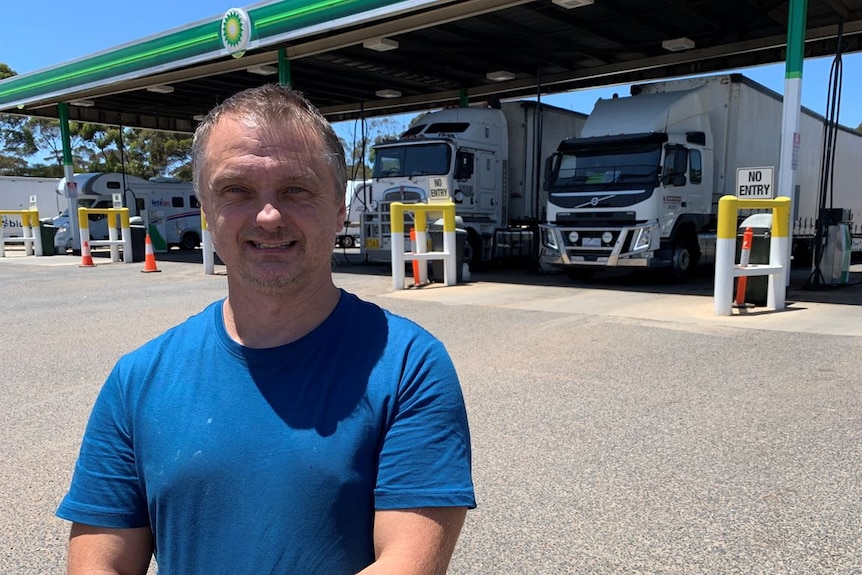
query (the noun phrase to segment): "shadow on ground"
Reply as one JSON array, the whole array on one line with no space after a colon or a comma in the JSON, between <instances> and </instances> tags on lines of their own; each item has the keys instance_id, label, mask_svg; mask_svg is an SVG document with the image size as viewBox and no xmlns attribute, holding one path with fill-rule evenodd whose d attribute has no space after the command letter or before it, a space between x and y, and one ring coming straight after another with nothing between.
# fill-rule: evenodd
<instances>
[{"instance_id":1,"label":"shadow on ground","mask_svg":"<svg viewBox=\"0 0 862 575\"><path fill-rule=\"evenodd\" d=\"M527 285L568 286L583 288L686 295L713 296L713 273L711 268L703 268L691 279L683 283L670 282L663 270L614 270L597 272L588 279L573 279L562 273L543 273L528 265L500 267L471 272L470 281ZM788 302L810 302L852 305L862 305L862 264L853 264L851 268L848 284L829 286L807 267L796 267L791 270L791 282L786 298ZM358 250L333 250L333 270L339 273L385 276L391 275L391 267L385 263L367 263ZM173 250L156 254L157 260L185 263L202 264L202 250ZM109 253L94 253L93 257L109 257ZM216 255L215 265L223 265Z\"/></svg>"}]
</instances>

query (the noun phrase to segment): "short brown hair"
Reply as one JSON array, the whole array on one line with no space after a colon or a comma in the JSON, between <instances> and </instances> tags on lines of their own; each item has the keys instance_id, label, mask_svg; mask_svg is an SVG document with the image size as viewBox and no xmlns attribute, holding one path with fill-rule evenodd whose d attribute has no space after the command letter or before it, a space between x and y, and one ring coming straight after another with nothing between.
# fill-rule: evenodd
<instances>
[{"instance_id":1,"label":"short brown hair","mask_svg":"<svg viewBox=\"0 0 862 575\"><path fill-rule=\"evenodd\" d=\"M204 164L204 152L213 128L221 117L226 115L257 118L266 123L270 123L292 119L297 120L304 126L308 126L320 136L326 148L324 154L332 170L337 187L335 191L338 197L343 202L347 181L347 169L344 148L330 123L320 112L302 93L287 87L276 84L266 84L236 93L212 109L198 126L195 132L192 146L193 178L195 192L200 196L201 175Z\"/></svg>"}]
</instances>

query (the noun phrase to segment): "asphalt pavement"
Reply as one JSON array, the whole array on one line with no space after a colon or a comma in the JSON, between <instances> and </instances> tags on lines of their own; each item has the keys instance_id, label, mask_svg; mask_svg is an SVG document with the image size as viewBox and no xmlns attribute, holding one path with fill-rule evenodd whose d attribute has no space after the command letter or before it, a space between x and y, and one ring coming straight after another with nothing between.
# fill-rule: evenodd
<instances>
[{"instance_id":1,"label":"asphalt pavement","mask_svg":"<svg viewBox=\"0 0 862 575\"><path fill-rule=\"evenodd\" d=\"M519 269L474 273L466 284L393 290L387 267L361 264L357 253L335 257L336 284L422 324L446 343L461 376L473 435L473 463L479 508L470 512L449 572L458 575L513 574L862 574L862 395L858 368L862 339L862 272L855 269L848 286L812 288L808 270L794 270L786 311L744 308L727 317L714 315L709 276L673 286L654 276L608 273L586 282ZM157 254L160 273L142 274L143 264L113 263L97 255L95 268L80 268L74 256L36 258L13 255L0 259L0 366L0 574L62 573L68 525L52 515L68 485L87 415L104 377L118 357L225 294L224 268L205 276L197 255Z\"/></svg>"}]
</instances>

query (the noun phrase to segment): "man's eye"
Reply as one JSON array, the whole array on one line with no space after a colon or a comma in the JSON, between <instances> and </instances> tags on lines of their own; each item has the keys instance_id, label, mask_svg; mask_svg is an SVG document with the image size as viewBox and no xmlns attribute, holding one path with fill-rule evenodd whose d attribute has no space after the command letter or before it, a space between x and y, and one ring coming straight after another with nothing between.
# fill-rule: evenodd
<instances>
[{"instance_id":1,"label":"man's eye","mask_svg":"<svg viewBox=\"0 0 862 575\"><path fill-rule=\"evenodd\" d=\"M285 192L289 194L296 194L305 192L305 189L301 187L297 186L293 186L285 189Z\"/></svg>"}]
</instances>

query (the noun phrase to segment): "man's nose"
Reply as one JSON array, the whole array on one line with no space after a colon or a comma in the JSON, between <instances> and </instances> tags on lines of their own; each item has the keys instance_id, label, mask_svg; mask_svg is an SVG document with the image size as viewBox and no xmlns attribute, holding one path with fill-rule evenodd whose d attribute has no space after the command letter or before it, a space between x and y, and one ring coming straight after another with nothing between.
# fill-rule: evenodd
<instances>
[{"instance_id":1,"label":"man's nose","mask_svg":"<svg viewBox=\"0 0 862 575\"><path fill-rule=\"evenodd\" d=\"M281 225L282 219L282 213L280 209L271 203L268 202L261 208L257 214L257 223L261 225L266 225L270 226L275 225Z\"/></svg>"}]
</instances>

